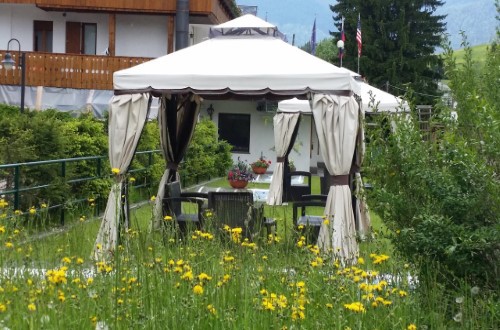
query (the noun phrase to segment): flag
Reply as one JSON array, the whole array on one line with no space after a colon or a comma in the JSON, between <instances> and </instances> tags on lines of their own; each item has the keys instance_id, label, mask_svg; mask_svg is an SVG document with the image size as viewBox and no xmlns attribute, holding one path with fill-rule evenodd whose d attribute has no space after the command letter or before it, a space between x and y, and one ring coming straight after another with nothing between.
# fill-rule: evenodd
<instances>
[{"instance_id":1,"label":"flag","mask_svg":"<svg viewBox=\"0 0 500 330\"><path fill-rule=\"evenodd\" d=\"M316 18L315 18L312 30L311 38L310 42L311 52L312 55L315 55L316 49Z\"/></svg>"},{"instance_id":2,"label":"flag","mask_svg":"<svg viewBox=\"0 0 500 330\"><path fill-rule=\"evenodd\" d=\"M345 44L345 40L344 25L344 17L342 17L341 29L341 33L340 40L342 40ZM339 49L339 58L341 58L342 59L344 55L344 51L345 45L344 43L344 47L340 48Z\"/></svg>"},{"instance_id":3,"label":"flag","mask_svg":"<svg viewBox=\"0 0 500 330\"><path fill-rule=\"evenodd\" d=\"M360 14L358 14L357 30L356 37L357 44L358 48L358 57L362 56L361 55L362 49L362 36L361 29Z\"/></svg>"}]
</instances>

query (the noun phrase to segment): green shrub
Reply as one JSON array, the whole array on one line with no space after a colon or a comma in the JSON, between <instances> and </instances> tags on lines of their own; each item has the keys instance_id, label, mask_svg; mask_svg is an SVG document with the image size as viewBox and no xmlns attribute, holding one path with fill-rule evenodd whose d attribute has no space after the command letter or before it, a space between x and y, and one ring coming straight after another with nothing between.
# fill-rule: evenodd
<instances>
[{"instance_id":1,"label":"green shrub","mask_svg":"<svg viewBox=\"0 0 500 330\"><path fill-rule=\"evenodd\" d=\"M229 167L233 164L230 151L231 147L226 141L219 141L218 138L217 128L213 122L209 120L202 120L197 125L191 142L188 148L184 161L181 165L180 173L185 184L191 184L196 182L200 179L206 179L220 176L224 176Z\"/></svg>"},{"instance_id":2,"label":"green shrub","mask_svg":"<svg viewBox=\"0 0 500 330\"><path fill-rule=\"evenodd\" d=\"M440 280L450 283L458 279L464 279L478 286L499 287L500 243L499 223L500 207L500 182L499 177L500 141L500 117L499 104L495 100L498 96L488 89L490 82L484 82L470 70L470 58L463 67L455 66L449 57L447 71L451 89L457 103L458 120L453 120L447 115L452 110L442 106L440 118L434 118L442 126L442 134L425 142L419 129L417 117L410 120L402 118L380 118L381 122L393 119L396 128L388 135L383 129L374 130L369 138L367 158L365 169L375 188L369 196L372 207L393 231L392 240L400 253L409 260L417 262L423 270L436 261L446 270ZM496 71L492 68L484 74L497 81L500 77L498 68L498 50L489 53L490 62L497 63Z\"/></svg>"}]
</instances>

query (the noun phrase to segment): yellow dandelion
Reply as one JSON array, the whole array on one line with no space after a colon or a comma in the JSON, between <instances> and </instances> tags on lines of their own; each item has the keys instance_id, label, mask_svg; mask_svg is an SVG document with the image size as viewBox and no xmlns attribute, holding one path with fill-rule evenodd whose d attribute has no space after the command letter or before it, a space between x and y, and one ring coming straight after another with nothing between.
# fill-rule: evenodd
<instances>
[{"instance_id":1,"label":"yellow dandelion","mask_svg":"<svg viewBox=\"0 0 500 330\"><path fill-rule=\"evenodd\" d=\"M213 278L212 277L205 273L202 273L198 275L198 280L201 281L205 281L203 280L209 281Z\"/></svg>"},{"instance_id":2,"label":"yellow dandelion","mask_svg":"<svg viewBox=\"0 0 500 330\"><path fill-rule=\"evenodd\" d=\"M2 303L0 303L0 313L2 313L6 311L7 309L7 305L6 305Z\"/></svg>"},{"instance_id":3,"label":"yellow dandelion","mask_svg":"<svg viewBox=\"0 0 500 330\"><path fill-rule=\"evenodd\" d=\"M172 221L173 218L171 216L167 215L165 217L164 215L164 220L167 221Z\"/></svg>"},{"instance_id":4,"label":"yellow dandelion","mask_svg":"<svg viewBox=\"0 0 500 330\"><path fill-rule=\"evenodd\" d=\"M4 208L8 207L9 203L2 198L1 200L0 198L0 209L3 208Z\"/></svg>"},{"instance_id":5,"label":"yellow dandelion","mask_svg":"<svg viewBox=\"0 0 500 330\"><path fill-rule=\"evenodd\" d=\"M5 232L6 230L4 226L0 226L0 234L6 233Z\"/></svg>"},{"instance_id":6,"label":"yellow dandelion","mask_svg":"<svg viewBox=\"0 0 500 330\"><path fill-rule=\"evenodd\" d=\"M156 200L156 196L152 195L154 196L151 196L150 201L153 202Z\"/></svg>"},{"instance_id":7,"label":"yellow dandelion","mask_svg":"<svg viewBox=\"0 0 500 330\"><path fill-rule=\"evenodd\" d=\"M32 206L29 210L29 214L32 215L36 214L36 210L35 207Z\"/></svg>"},{"instance_id":8,"label":"yellow dandelion","mask_svg":"<svg viewBox=\"0 0 500 330\"><path fill-rule=\"evenodd\" d=\"M116 175L120 174L120 169L118 168L112 168L111 173L112 171L112 174Z\"/></svg>"},{"instance_id":9,"label":"yellow dandelion","mask_svg":"<svg viewBox=\"0 0 500 330\"><path fill-rule=\"evenodd\" d=\"M199 295L203 294L204 290L202 286L198 284L193 287L193 293Z\"/></svg>"},{"instance_id":10,"label":"yellow dandelion","mask_svg":"<svg viewBox=\"0 0 500 330\"><path fill-rule=\"evenodd\" d=\"M207 307L207 309L211 314L216 315L217 313L216 309L215 308L212 304L209 304Z\"/></svg>"},{"instance_id":11,"label":"yellow dandelion","mask_svg":"<svg viewBox=\"0 0 500 330\"><path fill-rule=\"evenodd\" d=\"M8 241L9 242L5 242L5 247L8 248L13 248L14 247L13 243Z\"/></svg>"},{"instance_id":12,"label":"yellow dandelion","mask_svg":"<svg viewBox=\"0 0 500 330\"><path fill-rule=\"evenodd\" d=\"M344 304L344 307L349 310L356 312L365 312L365 309L363 304L359 302L354 302L350 304Z\"/></svg>"},{"instance_id":13,"label":"yellow dandelion","mask_svg":"<svg viewBox=\"0 0 500 330\"><path fill-rule=\"evenodd\" d=\"M34 303L30 303L29 305L28 303L28 310L31 311L36 311L36 309L37 309L35 304Z\"/></svg>"},{"instance_id":14,"label":"yellow dandelion","mask_svg":"<svg viewBox=\"0 0 500 330\"><path fill-rule=\"evenodd\" d=\"M407 330L417 330L417 326L416 325L412 323L413 324L409 324L407 328Z\"/></svg>"},{"instance_id":15,"label":"yellow dandelion","mask_svg":"<svg viewBox=\"0 0 500 330\"><path fill-rule=\"evenodd\" d=\"M188 271L184 273L181 277L181 279L185 280L190 281L193 279L193 275L192 271Z\"/></svg>"},{"instance_id":16,"label":"yellow dandelion","mask_svg":"<svg viewBox=\"0 0 500 330\"><path fill-rule=\"evenodd\" d=\"M329 225L330 224L330 220L325 216L323 218L323 224L325 225Z\"/></svg>"},{"instance_id":17,"label":"yellow dandelion","mask_svg":"<svg viewBox=\"0 0 500 330\"><path fill-rule=\"evenodd\" d=\"M333 307L333 304L331 303L326 303L325 306L330 309L334 308Z\"/></svg>"}]
</instances>

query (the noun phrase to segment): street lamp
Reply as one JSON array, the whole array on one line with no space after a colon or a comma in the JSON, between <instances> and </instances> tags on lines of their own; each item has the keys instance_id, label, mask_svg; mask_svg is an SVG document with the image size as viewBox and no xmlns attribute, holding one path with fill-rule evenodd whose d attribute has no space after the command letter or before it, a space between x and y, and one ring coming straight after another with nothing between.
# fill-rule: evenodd
<instances>
[{"instance_id":1,"label":"street lamp","mask_svg":"<svg viewBox=\"0 0 500 330\"><path fill-rule=\"evenodd\" d=\"M337 43L337 47L339 50L340 63L340 67L342 67L342 62L343 54L342 54L344 47L344 41L340 39Z\"/></svg>"},{"instance_id":2,"label":"street lamp","mask_svg":"<svg viewBox=\"0 0 500 330\"><path fill-rule=\"evenodd\" d=\"M16 64L12 57L13 56L9 53L10 47L10 43L15 40L18 44L18 51L20 58L19 66L17 66L21 68L21 91L20 110L22 114L24 111L25 87L25 75L26 63L25 52L21 53L21 46L19 40L13 38L8 41L7 47L7 51L4 60L1 61L3 67L7 70L11 70Z\"/></svg>"}]
</instances>

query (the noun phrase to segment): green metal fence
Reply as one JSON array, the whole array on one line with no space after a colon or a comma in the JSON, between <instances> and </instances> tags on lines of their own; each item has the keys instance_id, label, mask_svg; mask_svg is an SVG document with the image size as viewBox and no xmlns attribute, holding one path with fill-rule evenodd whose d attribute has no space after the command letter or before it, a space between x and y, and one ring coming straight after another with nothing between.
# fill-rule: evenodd
<instances>
[{"instance_id":1,"label":"green metal fence","mask_svg":"<svg viewBox=\"0 0 500 330\"><path fill-rule=\"evenodd\" d=\"M108 159L108 156L92 156L88 157L83 157L31 162L12 164L0 165L0 194L2 197L12 201L15 210L19 209L21 203L22 193L37 191L44 189L50 189L54 184L50 183L40 184L41 181L37 181L33 184L23 185L21 179L24 171L37 167L42 167L48 165L58 166L59 170L59 177L65 184L72 185L92 180L108 178L111 176L109 171L105 171L105 165ZM70 164L84 161L94 163L94 176L71 178L67 178L67 168ZM154 160L153 154L160 153L160 150L145 151L137 152L135 157L145 155L147 158L146 167L131 169L128 173L139 173L148 171L152 167ZM48 209L61 209L60 222L64 225L64 211L65 201L56 205L50 205ZM151 186L152 182L144 182L133 185L137 188ZM87 200L87 198L72 199L72 202L80 203ZM97 215L100 211L98 204L96 209Z\"/></svg>"}]
</instances>

